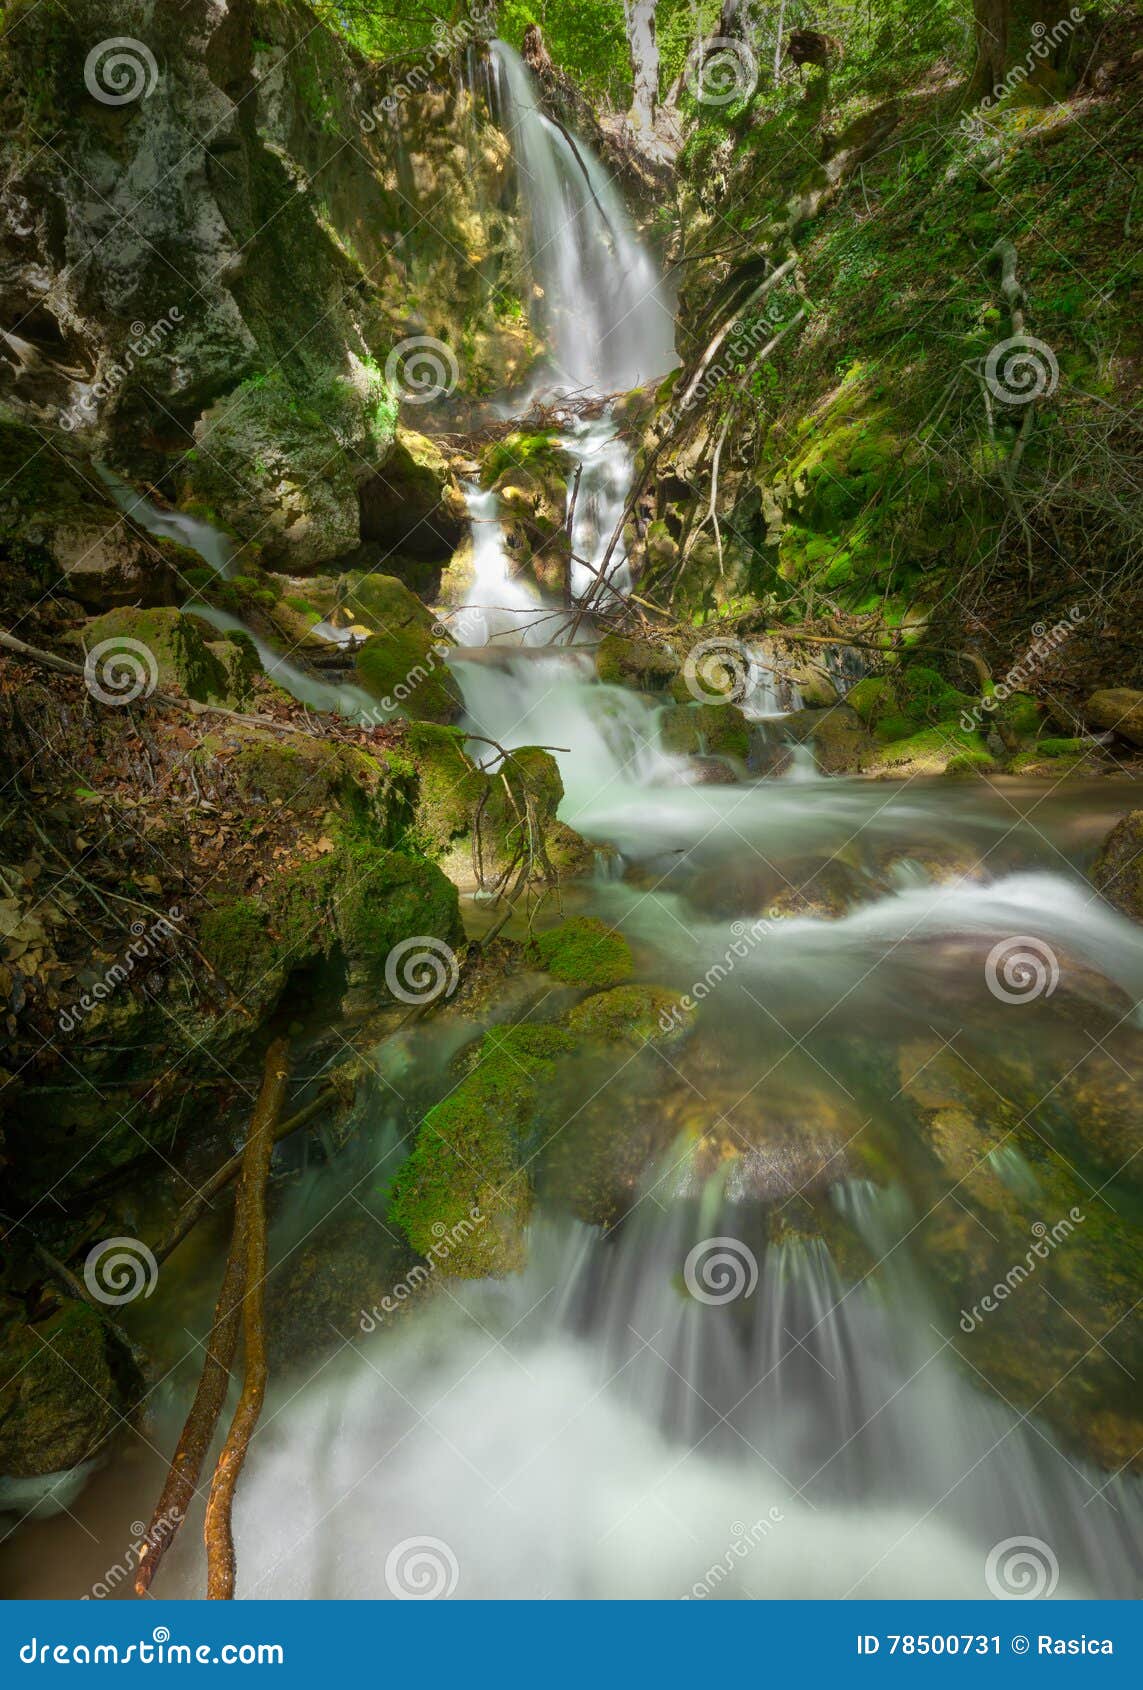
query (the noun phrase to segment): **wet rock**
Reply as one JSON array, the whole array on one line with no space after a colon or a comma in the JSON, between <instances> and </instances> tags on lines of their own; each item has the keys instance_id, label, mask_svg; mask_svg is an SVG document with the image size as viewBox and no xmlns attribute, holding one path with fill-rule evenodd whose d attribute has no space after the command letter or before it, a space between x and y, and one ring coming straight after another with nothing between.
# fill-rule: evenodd
<instances>
[{"instance_id":1,"label":"wet rock","mask_svg":"<svg viewBox=\"0 0 1143 1690\"><path fill-rule=\"evenodd\" d=\"M1084 721L1095 729L1113 732L1137 746L1143 746L1143 691L1127 688L1113 688L1098 691L1089 698L1083 708Z\"/></svg>"},{"instance_id":2,"label":"wet rock","mask_svg":"<svg viewBox=\"0 0 1143 1690\"><path fill-rule=\"evenodd\" d=\"M810 742L819 768L825 774L846 774L859 772L873 753L875 742L857 712L846 703L826 710L804 710L785 717L785 729L797 742Z\"/></svg>"},{"instance_id":3,"label":"wet rock","mask_svg":"<svg viewBox=\"0 0 1143 1690\"><path fill-rule=\"evenodd\" d=\"M607 684L628 686L639 690L655 692L665 690L679 671L680 665L674 654L660 647L609 633L604 637L596 651L596 672L600 680Z\"/></svg>"},{"instance_id":4,"label":"wet rock","mask_svg":"<svg viewBox=\"0 0 1143 1690\"><path fill-rule=\"evenodd\" d=\"M741 710L732 703L721 704L675 704L664 711L659 724L660 740L664 750L681 755L718 756L735 757L745 762L750 752L752 729Z\"/></svg>"},{"instance_id":5,"label":"wet rock","mask_svg":"<svg viewBox=\"0 0 1143 1690\"><path fill-rule=\"evenodd\" d=\"M1091 871L1092 883L1105 899L1122 913L1138 921L1143 921L1143 810L1135 810L1122 817L1106 837Z\"/></svg>"},{"instance_id":6,"label":"wet rock","mask_svg":"<svg viewBox=\"0 0 1143 1690\"><path fill-rule=\"evenodd\" d=\"M436 626L425 606L396 579L375 574L359 578L352 591L355 600L380 626L380 631L367 639L355 656L354 672L358 683L380 704L383 714L399 713L416 720L445 724L456 721L463 711L463 699L458 685L447 665L450 640Z\"/></svg>"},{"instance_id":7,"label":"wet rock","mask_svg":"<svg viewBox=\"0 0 1143 1690\"><path fill-rule=\"evenodd\" d=\"M715 757L689 757L679 774L678 779L681 784L697 786L721 786L739 784L740 776L730 764Z\"/></svg>"},{"instance_id":8,"label":"wet rock","mask_svg":"<svg viewBox=\"0 0 1143 1690\"><path fill-rule=\"evenodd\" d=\"M71 1468L91 1457L127 1414L139 1390L139 1378L125 1343L95 1309L76 1301L45 1321L31 1325L11 1317L0 1333L0 1469L18 1478L48 1474Z\"/></svg>"},{"instance_id":9,"label":"wet rock","mask_svg":"<svg viewBox=\"0 0 1143 1690\"><path fill-rule=\"evenodd\" d=\"M857 905L875 900L884 889L850 865L835 858L816 862L802 861L785 869L793 884L783 888L774 895L764 913L771 919L805 916L828 920L839 919Z\"/></svg>"}]
</instances>

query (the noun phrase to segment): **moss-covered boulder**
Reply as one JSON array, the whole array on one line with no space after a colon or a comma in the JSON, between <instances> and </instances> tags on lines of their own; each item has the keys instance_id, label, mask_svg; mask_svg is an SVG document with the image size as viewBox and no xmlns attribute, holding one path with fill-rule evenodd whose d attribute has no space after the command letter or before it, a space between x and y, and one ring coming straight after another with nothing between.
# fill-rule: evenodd
<instances>
[{"instance_id":1,"label":"moss-covered boulder","mask_svg":"<svg viewBox=\"0 0 1143 1690\"><path fill-rule=\"evenodd\" d=\"M363 483L360 494L360 523L362 540L376 542L387 552L403 553L413 560L441 563L449 558L466 531L465 499L438 444L426 436L399 426L378 470Z\"/></svg>"},{"instance_id":2,"label":"moss-covered boulder","mask_svg":"<svg viewBox=\"0 0 1143 1690\"><path fill-rule=\"evenodd\" d=\"M749 756L751 744L751 727L741 710L732 703L721 704L676 704L665 710L660 720L660 740L665 750L676 754L738 758L744 762Z\"/></svg>"},{"instance_id":3,"label":"moss-covered boulder","mask_svg":"<svg viewBox=\"0 0 1143 1690\"><path fill-rule=\"evenodd\" d=\"M1112 688L1098 691L1090 696L1083 707L1084 720L1094 729L1113 732L1133 745L1143 746L1143 691L1127 688Z\"/></svg>"},{"instance_id":4,"label":"moss-covered boulder","mask_svg":"<svg viewBox=\"0 0 1143 1690\"><path fill-rule=\"evenodd\" d=\"M563 1023L571 1033L610 1044L626 1044L638 1049L649 1043L666 1044L677 1042L691 1030L694 1011L675 994L661 987L634 984L593 992L568 1012Z\"/></svg>"},{"instance_id":5,"label":"moss-covered boulder","mask_svg":"<svg viewBox=\"0 0 1143 1690\"><path fill-rule=\"evenodd\" d=\"M1091 871L1092 883L1104 898L1118 910L1137 921L1143 921L1143 810L1135 810L1122 817L1111 830L1104 841Z\"/></svg>"},{"instance_id":6,"label":"moss-covered boulder","mask_svg":"<svg viewBox=\"0 0 1143 1690\"><path fill-rule=\"evenodd\" d=\"M629 687L648 692L664 691L679 672L680 663L673 653L661 647L615 634L608 634L601 641L595 656L597 677L604 683Z\"/></svg>"},{"instance_id":7,"label":"moss-covered boulder","mask_svg":"<svg viewBox=\"0 0 1143 1690\"><path fill-rule=\"evenodd\" d=\"M75 1301L44 1322L29 1325L14 1317L0 1328L0 1470L17 1478L58 1473L90 1459L127 1414L140 1382L126 1345L96 1309Z\"/></svg>"},{"instance_id":8,"label":"moss-covered boulder","mask_svg":"<svg viewBox=\"0 0 1143 1690\"><path fill-rule=\"evenodd\" d=\"M819 769L825 774L846 774L859 772L874 749L874 740L857 712L847 704L824 710L805 710L786 717L785 726L793 739L811 744Z\"/></svg>"},{"instance_id":9,"label":"moss-covered boulder","mask_svg":"<svg viewBox=\"0 0 1143 1690\"><path fill-rule=\"evenodd\" d=\"M622 935L595 917L574 917L534 936L530 948L538 966L561 982L569 985L603 987L614 986L629 978L635 968L629 944Z\"/></svg>"},{"instance_id":10,"label":"moss-covered boulder","mask_svg":"<svg viewBox=\"0 0 1143 1690\"><path fill-rule=\"evenodd\" d=\"M415 791L410 838L418 849L438 863L463 892L496 889L529 858L532 882L588 874L594 865L595 847L557 818L564 791L558 765L550 753L534 747L517 748L491 774L477 767L466 752L463 731L425 722L412 722L404 735Z\"/></svg>"},{"instance_id":11,"label":"moss-covered boulder","mask_svg":"<svg viewBox=\"0 0 1143 1690\"><path fill-rule=\"evenodd\" d=\"M180 694L200 702L239 702L248 692L253 670L249 641L244 647L230 642L206 643L207 624L171 608L149 609L115 609L84 624L82 642L91 663L93 686L103 687L111 698L126 691L142 697L157 689ZM126 688L117 678L116 670L131 671Z\"/></svg>"},{"instance_id":12,"label":"moss-covered boulder","mask_svg":"<svg viewBox=\"0 0 1143 1690\"><path fill-rule=\"evenodd\" d=\"M522 1152L538 1126L541 1099L547 1099L557 1060L575 1047L572 1035L553 1027L523 1026L495 1030L484 1037L470 1072L446 1098L429 1111L418 1130L414 1149L395 1179L389 1217L423 1256L447 1247L446 1272L467 1279L518 1271L525 1261L525 1229L532 1207L532 1187L522 1164Z\"/></svg>"},{"instance_id":13,"label":"moss-covered boulder","mask_svg":"<svg viewBox=\"0 0 1143 1690\"><path fill-rule=\"evenodd\" d=\"M569 482L573 461L549 434L514 433L490 447L483 460L482 479L498 495L506 544L518 571L552 595L562 593L567 584L572 545L566 527Z\"/></svg>"},{"instance_id":14,"label":"moss-covered boulder","mask_svg":"<svg viewBox=\"0 0 1143 1690\"><path fill-rule=\"evenodd\" d=\"M413 719L439 723L453 723L463 712L462 692L447 665L449 637L436 627L424 606L396 578L371 575L358 582L353 590L383 627L367 639L355 658L355 678L387 714L402 714Z\"/></svg>"}]
</instances>

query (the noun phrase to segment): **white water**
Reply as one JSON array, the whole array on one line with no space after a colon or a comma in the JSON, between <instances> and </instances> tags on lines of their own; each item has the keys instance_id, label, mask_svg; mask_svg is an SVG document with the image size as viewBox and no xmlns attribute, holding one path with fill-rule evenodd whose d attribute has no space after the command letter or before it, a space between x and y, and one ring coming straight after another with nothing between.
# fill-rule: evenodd
<instances>
[{"instance_id":1,"label":"white water","mask_svg":"<svg viewBox=\"0 0 1143 1690\"><path fill-rule=\"evenodd\" d=\"M170 540L193 551L217 574L226 578L231 572L235 549L232 541L209 523L179 511L164 511L105 467L100 467L99 472L119 507L145 530L158 538Z\"/></svg>"},{"instance_id":2,"label":"white water","mask_svg":"<svg viewBox=\"0 0 1143 1690\"><path fill-rule=\"evenodd\" d=\"M362 689L350 683L330 684L309 674L248 627L237 616L213 606L195 601L184 606L184 613L196 617L223 633L241 632L254 644L267 677L303 705L316 711L338 714L350 719L362 718L375 723L384 715L377 701Z\"/></svg>"}]
</instances>

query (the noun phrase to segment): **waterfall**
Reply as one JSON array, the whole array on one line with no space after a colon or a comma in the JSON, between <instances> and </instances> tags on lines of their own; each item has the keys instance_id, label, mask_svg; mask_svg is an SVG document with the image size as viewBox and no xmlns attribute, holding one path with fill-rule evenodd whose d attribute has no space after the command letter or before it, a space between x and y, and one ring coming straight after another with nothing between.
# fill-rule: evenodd
<instances>
[{"instance_id":1,"label":"waterfall","mask_svg":"<svg viewBox=\"0 0 1143 1690\"><path fill-rule=\"evenodd\" d=\"M603 394L619 393L665 374L674 364L674 308L650 255L636 238L619 192L587 144L563 131L541 111L531 73L513 48L497 39L491 49L498 70L497 89L502 124L512 143L534 287L534 326L549 352L553 388Z\"/></svg>"}]
</instances>

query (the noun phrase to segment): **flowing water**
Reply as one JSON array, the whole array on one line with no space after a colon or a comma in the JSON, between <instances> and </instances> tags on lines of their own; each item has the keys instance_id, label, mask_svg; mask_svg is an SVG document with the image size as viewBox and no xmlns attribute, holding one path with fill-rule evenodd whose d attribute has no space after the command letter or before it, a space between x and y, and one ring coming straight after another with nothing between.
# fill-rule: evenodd
<instances>
[{"instance_id":1,"label":"flowing water","mask_svg":"<svg viewBox=\"0 0 1143 1690\"><path fill-rule=\"evenodd\" d=\"M476 575L454 660L470 730L505 745L559 745L565 820L601 846L598 878L564 889L564 906L620 926L634 950L637 977L696 1003L691 1037L563 1077L558 1142L536 1156L540 1198L526 1272L500 1282L438 1284L388 1329L350 1315L317 1361L278 1381L242 1477L236 1515L240 1593L253 1596L672 1597L977 1597L998 1589L986 1566L1008 1539L1034 1540L1059 1567L1056 1595L1131 1595L1143 1539L1140 1487L1059 1440L1047 1416L1005 1403L962 1363L931 1211L961 1194L996 1219L1005 1193L1038 1222L1053 1155L1077 1158L1076 1189L1088 1207L1128 1204L1077 1148L1063 1087L1097 1040L1120 1054L1136 1037L1143 964L1140 930L1093 898L1082 871L1096 840L1133 800L1112 781L1087 788L820 779L801 754L786 776L704 785L660 744L656 701L596 681L590 654L549 642L534 595L510 578L493 494L470 488ZM518 57L497 46L502 108L513 141L554 366L550 380L606 393L661 374L674 361L662 291L597 160L542 117ZM404 1044L376 1052L381 1093L364 1105L354 1168L305 1179L275 1231L280 1272L331 1208L360 1206L399 1164L429 1088L448 1088L447 1063L480 1023L435 1032L431 1020ZM151 1452L108 1468L67 1505L106 1541L148 1513L196 1365L192 1356L156 1393ZM581 476L574 550L596 568L630 488L630 458L608 423L568 428ZM967 1170L947 1197L921 1129L951 1051L1002 1105L970 1121ZM1017 935L1061 963L1061 984L1005 1002L985 982L993 951ZM45 1519L24 1528L29 1565L43 1548L81 1590L99 1576L100 1553ZM798 703L755 656L746 711L764 736ZM843 908L768 910L826 866L844 869ZM196 1520L168 1560L160 1593L198 1595L203 1579ZM1000 1094L1017 1083L1044 1104L1032 1122ZM983 1241L968 1285L984 1292L993 1276Z\"/></svg>"}]
</instances>

